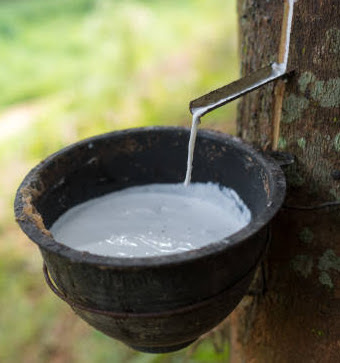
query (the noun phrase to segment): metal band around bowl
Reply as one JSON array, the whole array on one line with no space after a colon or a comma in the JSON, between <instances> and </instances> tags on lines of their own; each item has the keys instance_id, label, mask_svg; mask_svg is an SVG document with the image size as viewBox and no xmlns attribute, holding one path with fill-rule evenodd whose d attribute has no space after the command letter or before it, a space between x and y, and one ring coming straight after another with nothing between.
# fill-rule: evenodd
<instances>
[{"instance_id":1,"label":"metal band around bowl","mask_svg":"<svg viewBox=\"0 0 340 363\"><path fill-rule=\"evenodd\" d=\"M72 309L76 309L92 313L121 319L128 318L149 318L166 317L181 314L195 310L203 307L210 304L212 300L213 300L224 294L229 290L233 290L239 284L255 269L263 255L262 252L259 261L243 276L233 285L224 290L210 298L191 305L179 308L173 310L169 310L161 312L151 313L138 313L120 312L116 312L101 310L85 306L82 305L73 301L60 291L56 284L52 279L45 263L43 263L43 271L46 283L49 287L57 296L68 304Z\"/></svg>"}]
</instances>

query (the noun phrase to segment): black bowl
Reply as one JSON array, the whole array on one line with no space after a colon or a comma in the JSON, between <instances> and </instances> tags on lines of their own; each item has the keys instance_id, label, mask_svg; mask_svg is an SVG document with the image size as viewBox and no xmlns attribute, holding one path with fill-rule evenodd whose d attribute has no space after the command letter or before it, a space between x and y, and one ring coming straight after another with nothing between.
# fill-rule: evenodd
<instances>
[{"instance_id":1,"label":"black bowl","mask_svg":"<svg viewBox=\"0 0 340 363\"><path fill-rule=\"evenodd\" d=\"M175 127L132 129L100 135L74 144L52 155L33 169L25 178L18 190L15 202L15 214L20 227L39 247L50 275L58 289L75 311L90 324L106 334L122 341L138 350L152 352L168 352L182 348L219 323L232 311L247 291L257 265L266 247L266 226L281 206L285 195L285 179L280 167L271 159L234 137L221 133L204 130L199 130L194 157L193 182L214 182L235 189L252 212L252 220L248 226L225 239L196 250L158 257L132 258L104 257L74 250L54 240L48 230L59 216L72 207L89 199L130 186L154 183L181 183L185 177L189 130Z\"/></svg>"}]
</instances>

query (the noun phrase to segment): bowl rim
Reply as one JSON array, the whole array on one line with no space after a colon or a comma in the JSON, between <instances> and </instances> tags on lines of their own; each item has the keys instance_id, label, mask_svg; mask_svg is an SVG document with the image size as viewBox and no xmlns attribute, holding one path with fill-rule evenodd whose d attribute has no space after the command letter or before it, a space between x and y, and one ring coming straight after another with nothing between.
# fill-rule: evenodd
<instances>
[{"instance_id":1,"label":"bowl rim","mask_svg":"<svg viewBox=\"0 0 340 363\"><path fill-rule=\"evenodd\" d=\"M141 257L117 257L97 255L73 249L55 240L52 235L45 233L25 212L25 203L22 196L22 190L37 180L40 172L60 155L67 153L80 146L94 142L102 139L149 132L186 132L189 137L190 129L185 127L169 126L152 126L148 127L133 128L105 133L90 137L69 145L50 155L36 166L27 174L17 190L14 205L16 221L27 236L43 250L56 254L68 259L71 263L83 263L111 269L140 268L145 268L153 266L164 266L189 262L218 254L237 245L246 243L249 238L261 230L275 215L283 204L286 190L286 182L284 174L278 163L268 155L254 148L239 138L222 132L205 129L198 130L198 137L219 141L240 148L261 164L271 179L267 181L271 185L269 200L266 208L250 221L248 225L237 232L223 239L209 244L198 249L177 253L159 256Z\"/></svg>"}]
</instances>

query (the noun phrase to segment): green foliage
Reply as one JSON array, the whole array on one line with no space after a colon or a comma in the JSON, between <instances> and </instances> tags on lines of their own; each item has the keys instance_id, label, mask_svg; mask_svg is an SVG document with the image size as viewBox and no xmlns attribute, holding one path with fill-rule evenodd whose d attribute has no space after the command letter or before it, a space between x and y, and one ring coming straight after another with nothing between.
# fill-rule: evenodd
<instances>
[{"instance_id":1,"label":"green foliage","mask_svg":"<svg viewBox=\"0 0 340 363\"><path fill-rule=\"evenodd\" d=\"M139 354L119 343L89 328L71 313L70 309L51 294L44 285L41 269L41 259L36 248L26 240L13 221L12 205L15 189L31 167L53 152L84 137L123 128L152 125L190 125L188 106L190 100L237 78L236 21L235 1L215 0L187 0L180 2L168 0L4 0L0 2L0 51L2 66L0 70L0 165L3 176L0 181L0 361L8 363L17 362L116 362L144 363L170 362L227 362L228 348L222 353L215 353L213 342L209 339L204 340L191 355L189 348L181 352L164 355ZM215 127L231 130L235 114L235 105L230 105L204 118L201 127Z\"/></svg>"}]
</instances>

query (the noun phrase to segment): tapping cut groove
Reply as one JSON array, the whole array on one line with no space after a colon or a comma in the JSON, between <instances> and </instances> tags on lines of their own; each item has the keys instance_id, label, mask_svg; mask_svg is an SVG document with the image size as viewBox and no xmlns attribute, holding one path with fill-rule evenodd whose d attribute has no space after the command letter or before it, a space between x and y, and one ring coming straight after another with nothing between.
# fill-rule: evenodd
<instances>
[{"instance_id":1,"label":"tapping cut groove","mask_svg":"<svg viewBox=\"0 0 340 363\"><path fill-rule=\"evenodd\" d=\"M278 63L283 65L285 69L285 73L287 71L288 57L289 53L290 39L292 26L293 14L293 9L295 0L286 0L284 5L284 9L279 50L278 59ZM282 112L283 99L285 91L285 80L278 80L275 87L274 92L274 99L273 122L272 149L275 151L278 149L278 145L280 132L280 127Z\"/></svg>"}]
</instances>

